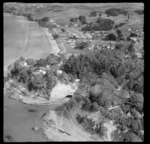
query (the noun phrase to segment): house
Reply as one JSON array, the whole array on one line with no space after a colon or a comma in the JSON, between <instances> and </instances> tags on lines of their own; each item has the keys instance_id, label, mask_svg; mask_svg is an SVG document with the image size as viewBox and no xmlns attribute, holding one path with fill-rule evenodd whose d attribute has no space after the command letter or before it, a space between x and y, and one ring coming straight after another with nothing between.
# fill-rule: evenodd
<instances>
[{"instance_id":1,"label":"house","mask_svg":"<svg viewBox=\"0 0 150 144\"><path fill-rule=\"evenodd\" d=\"M54 21L55 20L51 20L49 21L53 23Z\"/></svg>"},{"instance_id":2,"label":"house","mask_svg":"<svg viewBox=\"0 0 150 144\"><path fill-rule=\"evenodd\" d=\"M62 70L58 70L57 72L58 74L62 74Z\"/></svg>"},{"instance_id":3,"label":"house","mask_svg":"<svg viewBox=\"0 0 150 144\"><path fill-rule=\"evenodd\" d=\"M46 74L46 71L40 70L38 71L44 75Z\"/></svg>"},{"instance_id":4,"label":"house","mask_svg":"<svg viewBox=\"0 0 150 144\"><path fill-rule=\"evenodd\" d=\"M22 66L26 66L27 67L28 66L26 61L24 61L20 63Z\"/></svg>"},{"instance_id":5,"label":"house","mask_svg":"<svg viewBox=\"0 0 150 144\"><path fill-rule=\"evenodd\" d=\"M131 31L131 28L129 28L128 31Z\"/></svg>"}]
</instances>

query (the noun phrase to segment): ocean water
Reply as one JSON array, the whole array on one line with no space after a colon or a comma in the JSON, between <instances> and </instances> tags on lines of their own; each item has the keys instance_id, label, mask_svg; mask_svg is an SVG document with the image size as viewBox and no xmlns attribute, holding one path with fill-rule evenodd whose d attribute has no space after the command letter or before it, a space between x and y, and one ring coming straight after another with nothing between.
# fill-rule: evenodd
<instances>
[{"instance_id":1,"label":"ocean water","mask_svg":"<svg viewBox=\"0 0 150 144\"><path fill-rule=\"evenodd\" d=\"M24 47L23 48L23 44L25 41L26 31L28 26L27 23L23 22L19 22L19 20L23 20L23 18L22 17L18 17L11 15L5 15L4 13L4 24L3 22L4 26L4 64L8 65L6 64L8 63L12 60L19 56L19 54Z\"/></svg>"},{"instance_id":2,"label":"ocean water","mask_svg":"<svg viewBox=\"0 0 150 144\"><path fill-rule=\"evenodd\" d=\"M13 140L11 141L22 142L33 142L44 141L46 140L42 138L40 134L36 134L32 129L34 126L38 126L40 128L42 125L41 119L42 115L49 111L50 110L54 110L54 106L42 106L30 105L24 104L16 100L15 100L8 98L8 95L11 95L7 93L5 94L4 95L4 109L3 122L4 120L3 127L3 140L6 141L10 141L6 138L8 137ZM7 66L7 64L13 63L13 60L16 60L21 52L23 51L26 45L25 45L28 28L28 24L24 18L22 17L18 17L10 15L4 14L4 65Z\"/></svg>"},{"instance_id":3,"label":"ocean water","mask_svg":"<svg viewBox=\"0 0 150 144\"><path fill-rule=\"evenodd\" d=\"M42 128L42 124L41 117L46 113L50 111L55 109L55 105L49 106L41 106L31 105L25 104L13 99L11 99L8 97L9 93L5 94L4 95L4 116L3 131L3 137L5 142L8 142L7 136L11 137L14 141L19 142L38 142L45 141L47 140L40 135L42 134L38 134L33 131L32 128L36 126L39 128Z\"/></svg>"}]
</instances>

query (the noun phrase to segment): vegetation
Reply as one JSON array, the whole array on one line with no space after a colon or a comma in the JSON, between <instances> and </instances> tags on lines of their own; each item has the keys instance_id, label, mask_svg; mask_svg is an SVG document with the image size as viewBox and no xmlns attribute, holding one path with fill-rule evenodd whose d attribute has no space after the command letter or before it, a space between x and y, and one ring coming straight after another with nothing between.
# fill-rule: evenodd
<instances>
[{"instance_id":1,"label":"vegetation","mask_svg":"<svg viewBox=\"0 0 150 144\"><path fill-rule=\"evenodd\" d=\"M74 17L76 18L72 18L71 17L70 22L72 22L76 23L78 19L79 18Z\"/></svg>"},{"instance_id":2,"label":"vegetation","mask_svg":"<svg viewBox=\"0 0 150 144\"><path fill-rule=\"evenodd\" d=\"M127 38L129 44L125 45L121 43L124 38L122 31L117 29L125 24L124 22L114 26L114 21L100 17L94 22L87 23L85 16L80 15L79 18L70 18L71 23L79 21L86 26L82 27L82 31L106 31L110 30L114 27L116 31L116 34L110 32L105 38L105 40L112 41L116 41L120 42L115 45L115 49L96 49L92 51L83 51L90 45L86 42L77 43L75 49L81 50L78 56L71 55L68 59L60 53L59 57L52 54L48 55L45 59L42 58L38 60L20 58L8 67L9 74L3 79L6 83L10 78L15 80L16 83L24 86L28 91L33 92L50 97L50 92L56 83L56 75L60 81L70 81L74 82L76 78L80 79L80 83L78 89L75 93L73 99L63 105L69 110L74 106L75 103L81 103L81 110L85 112L87 115L83 115L77 114L76 119L89 133L100 135L98 136L103 137L106 131L105 127L102 125L105 119L114 121L117 126L117 129L113 135L116 141L140 141L144 139L142 132L144 128L143 108L144 106L143 88L144 82L144 60L135 56L135 51L134 44L130 43L131 37L137 37L137 33L131 33ZM106 14L109 16L128 15L126 10L116 8L106 9ZM39 25L43 27L50 27L49 22L49 18L45 16L45 18L38 20ZM92 118L87 117L88 114L94 114L97 113L101 115L101 119L98 123ZM59 68L58 63L63 62L60 68L64 73L58 77L56 70ZM94 17L98 15L96 11L92 11L90 15ZM59 35L53 34L54 39L58 39ZM32 20L32 15L28 15L28 18ZM63 33L66 30L61 29ZM76 39L75 37L71 37L72 39ZM143 11L138 13L143 14Z\"/></svg>"},{"instance_id":3,"label":"vegetation","mask_svg":"<svg viewBox=\"0 0 150 144\"><path fill-rule=\"evenodd\" d=\"M119 23L121 24L115 25L115 28L117 28L121 27L127 23Z\"/></svg>"},{"instance_id":4,"label":"vegetation","mask_svg":"<svg viewBox=\"0 0 150 144\"><path fill-rule=\"evenodd\" d=\"M78 19L79 19L79 20L82 24L86 24L87 22L86 21L86 17L82 15L80 15Z\"/></svg>"},{"instance_id":5,"label":"vegetation","mask_svg":"<svg viewBox=\"0 0 150 144\"><path fill-rule=\"evenodd\" d=\"M125 61L123 60L124 55L124 51L125 47L121 44L116 46L116 49L112 50L104 49L106 50L95 50L91 52L84 54L79 55L78 57L72 56L63 64L62 69L64 71L68 74L70 74L80 79L80 84L79 89L81 89L80 95L84 94L86 98L83 98L79 101L82 101L82 105L81 109L85 111L90 113L100 111L104 117L111 120L115 120L115 123L118 124L118 129L122 132L129 128L132 134L131 138L132 137L137 137L132 139L133 141L138 140L143 138L141 131L143 129L142 118L138 116L143 112L143 61L137 59L137 58L133 60L129 59ZM93 133L96 131L92 129L94 124L91 120L89 123L90 127L88 127L85 118L78 116L78 120L83 126L83 122L87 129ZM126 134L120 134L120 140L125 141L132 140L129 138L127 138L128 133ZM107 109L112 106L119 106L118 108L110 110ZM120 84L123 89L119 91L117 88ZM130 112L131 114L131 118L126 115ZM129 47L129 54L131 52Z\"/></svg>"},{"instance_id":6,"label":"vegetation","mask_svg":"<svg viewBox=\"0 0 150 144\"><path fill-rule=\"evenodd\" d=\"M82 28L82 31L107 31L112 29L114 24L114 20L113 22L112 20L99 17L96 22L97 23L90 23L86 25L86 26Z\"/></svg>"},{"instance_id":7,"label":"vegetation","mask_svg":"<svg viewBox=\"0 0 150 144\"><path fill-rule=\"evenodd\" d=\"M118 41L123 40L124 40L123 35L121 31L122 30L117 29L116 34L117 32L117 39Z\"/></svg>"},{"instance_id":8,"label":"vegetation","mask_svg":"<svg viewBox=\"0 0 150 144\"><path fill-rule=\"evenodd\" d=\"M117 8L109 8L111 9L107 9L105 12L107 15L112 16L125 15L127 15L128 12L125 10Z\"/></svg>"},{"instance_id":9,"label":"vegetation","mask_svg":"<svg viewBox=\"0 0 150 144\"><path fill-rule=\"evenodd\" d=\"M59 37L59 35L58 34L54 34L52 35L54 39L60 38Z\"/></svg>"},{"instance_id":10,"label":"vegetation","mask_svg":"<svg viewBox=\"0 0 150 144\"><path fill-rule=\"evenodd\" d=\"M81 115L77 114L76 119L78 122L78 123L82 125L85 129L86 130L92 134L97 134L101 137L103 137L106 131L105 126L104 128L103 123L95 124L94 120L93 122L92 119L87 118L87 116L83 116L83 118Z\"/></svg>"},{"instance_id":11,"label":"vegetation","mask_svg":"<svg viewBox=\"0 0 150 144\"><path fill-rule=\"evenodd\" d=\"M83 42L76 44L75 49L80 50L82 50L88 47L90 45L86 42Z\"/></svg>"},{"instance_id":12,"label":"vegetation","mask_svg":"<svg viewBox=\"0 0 150 144\"><path fill-rule=\"evenodd\" d=\"M90 13L90 17L96 17L97 16L97 12L95 11L93 11Z\"/></svg>"},{"instance_id":13,"label":"vegetation","mask_svg":"<svg viewBox=\"0 0 150 144\"><path fill-rule=\"evenodd\" d=\"M144 14L144 10L135 10L136 13L140 15L143 14Z\"/></svg>"},{"instance_id":14,"label":"vegetation","mask_svg":"<svg viewBox=\"0 0 150 144\"><path fill-rule=\"evenodd\" d=\"M38 24L42 27L49 27L49 22L48 24L49 18L50 17L45 17L43 18L38 20Z\"/></svg>"},{"instance_id":15,"label":"vegetation","mask_svg":"<svg viewBox=\"0 0 150 144\"><path fill-rule=\"evenodd\" d=\"M111 33L107 35L106 36L104 40L111 41L116 41L116 35L113 33Z\"/></svg>"}]
</instances>

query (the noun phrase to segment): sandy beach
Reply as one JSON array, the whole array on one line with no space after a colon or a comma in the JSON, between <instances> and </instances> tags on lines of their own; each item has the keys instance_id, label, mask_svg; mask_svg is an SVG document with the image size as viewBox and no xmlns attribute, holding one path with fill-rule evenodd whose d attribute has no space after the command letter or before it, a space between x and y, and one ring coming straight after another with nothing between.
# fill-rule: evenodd
<instances>
[{"instance_id":1,"label":"sandy beach","mask_svg":"<svg viewBox=\"0 0 150 144\"><path fill-rule=\"evenodd\" d=\"M47 35L48 40L52 47L51 51L52 49L52 51L50 52L56 55L59 55L57 54L61 51L60 50L56 42L56 39L55 41L52 35L48 30L47 28L42 28L45 33L46 37Z\"/></svg>"}]
</instances>

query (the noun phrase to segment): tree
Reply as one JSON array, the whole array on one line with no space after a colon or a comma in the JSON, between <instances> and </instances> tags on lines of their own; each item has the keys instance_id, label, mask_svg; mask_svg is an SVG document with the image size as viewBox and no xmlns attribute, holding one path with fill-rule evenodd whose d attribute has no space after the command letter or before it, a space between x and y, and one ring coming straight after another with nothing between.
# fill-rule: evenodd
<instances>
[{"instance_id":1,"label":"tree","mask_svg":"<svg viewBox=\"0 0 150 144\"><path fill-rule=\"evenodd\" d=\"M25 58L23 58L22 55L19 59L20 63L21 62L25 61Z\"/></svg>"},{"instance_id":2,"label":"tree","mask_svg":"<svg viewBox=\"0 0 150 144\"><path fill-rule=\"evenodd\" d=\"M144 10L142 10L138 9L140 10L135 10L136 13L140 15L143 14L144 14Z\"/></svg>"},{"instance_id":3,"label":"tree","mask_svg":"<svg viewBox=\"0 0 150 144\"><path fill-rule=\"evenodd\" d=\"M123 141L126 142L140 142L141 141L139 137L132 132L130 131L129 131L124 134L124 138Z\"/></svg>"},{"instance_id":4,"label":"tree","mask_svg":"<svg viewBox=\"0 0 150 144\"><path fill-rule=\"evenodd\" d=\"M39 20L38 19L38 24L42 27L49 27L48 20L49 22L49 17L45 17L43 18Z\"/></svg>"},{"instance_id":5,"label":"tree","mask_svg":"<svg viewBox=\"0 0 150 144\"><path fill-rule=\"evenodd\" d=\"M77 22L78 18L72 18L71 17L70 22Z\"/></svg>"},{"instance_id":6,"label":"tree","mask_svg":"<svg viewBox=\"0 0 150 144\"><path fill-rule=\"evenodd\" d=\"M53 38L55 39L59 38L59 35L57 34L53 34Z\"/></svg>"},{"instance_id":7,"label":"tree","mask_svg":"<svg viewBox=\"0 0 150 144\"><path fill-rule=\"evenodd\" d=\"M41 58L40 60L37 60L36 66L41 67L45 67L47 65L47 61L46 60Z\"/></svg>"},{"instance_id":8,"label":"tree","mask_svg":"<svg viewBox=\"0 0 150 144\"><path fill-rule=\"evenodd\" d=\"M82 15L80 15L78 19L79 19L82 24L86 24L87 22L86 21L86 17Z\"/></svg>"},{"instance_id":9,"label":"tree","mask_svg":"<svg viewBox=\"0 0 150 144\"><path fill-rule=\"evenodd\" d=\"M116 44L115 47L115 49L123 51L122 50L124 49L124 45L122 44Z\"/></svg>"},{"instance_id":10,"label":"tree","mask_svg":"<svg viewBox=\"0 0 150 144\"><path fill-rule=\"evenodd\" d=\"M118 8L112 8L108 9L104 12L108 15L113 16L117 16L121 14L123 15L127 15L128 12L126 10Z\"/></svg>"},{"instance_id":11,"label":"tree","mask_svg":"<svg viewBox=\"0 0 150 144\"><path fill-rule=\"evenodd\" d=\"M84 120L84 117L80 117L82 116L77 113L76 118L76 119L79 124L82 124Z\"/></svg>"},{"instance_id":12,"label":"tree","mask_svg":"<svg viewBox=\"0 0 150 144\"><path fill-rule=\"evenodd\" d=\"M144 99L143 98L143 94L136 94L132 95L130 99L128 99L127 103L134 107L139 111L141 112L143 109Z\"/></svg>"},{"instance_id":13,"label":"tree","mask_svg":"<svg viewBox=\"0 0 150 144\"><path fill-rule=\"evenodd\" d=\"M118 37L117 35L118 41L123 40L125 39L123 39L123 35L121 31L122 30L117 29L116 34L117 32Z\"/></svg>"},{"instance_id":14,"label":"tree","mask_svg":"<svg viewBox=\"0 0 150 144\"><path fill-rule=\"evenodd\" d=\"M36 64L36 60L32 59L28 59L26 60L27 64L27 65L31 65L32 66Z\"/></svg>"},{"instance_id":15,"label":"tree","mask_svg":"<svg viewBox=\"0 0 150 144\"><path fill-rule=\"evenodd\" d=\"M95 11L93 11L90 13L90 17L96 17L97 16L97 12Z\"/></svg>"},{"instance_id":16,"label":"tree","mask_svg":"<svg viewBox=\"0 0 150 144\"><path fill-rule=\"evenodd\" d=\"M116 41L116 35L112 33L108 34L105 38L105 40L112 41Z\"/></svg>"},{"instance_id":17,"label":"tree","mask_svg":"<svg viewBox=\"0 0 150 144\"><path fill-rule=\"evenodd\" d=\"M102 121L101 123L98 124L95 129L96 134L97 134L101 137L102 137L106 134L106 130L107 130L103 125Z\"/></svg>"},{"instance_id":18,"label":"tree","mask_svg":"<svg viewBox=\"0 0 150 144\"><path fill-rule=\"evenodd\" d=\"M137 37L138 35L137 34L132 32L129 37Z\"/></svg>"},{"instance_id":19,"label":"tree","mask_svg":"<svg viewBox=\"0 0 150 144\"><path fill-rule=\"evenodd\" d=\"M77 44L76 43L75 49L82 50L88 47L90 45L86 42L82 42Z\"/></svg>"},{"instance_id":20,"label":"tree","mask_svg":"<svg viewBox=\"0 0 150 144\"><path fill-rule=\"evenodd\" d=\"M19 74L19 82L21 82L25 84L27 81L29 77L28 70L25 68L21 70Z\"/></svg>"},{"instance_id":21,"label":"tree","mask_svg":"<svg viewBox=\"0 0 150 144\"><path fill-rule=\"evenodd\" d=\"M134 45L135 44L130 44L128 47L128 52L130 53L134 53L135 52Z\"/></svg>"},{"instance_id":22,"label":"tree","mask_svg":"<svg viewBox=\"0 0 150 144\"><path fill-rule=\"evenodd\" d=\"M52 65L59 64L60 60L60 58L53 54L49 54L51 55L48 55L46 59L47 63L47 64Z\"/></svg>"},{"instance_id":23,"label":"tree","mask_svg":"<svg viewBox=\"0 0 150 144\"><path fill-rule=\"evenodd\" d=\"M46 86L47 89L52 89L52 88L54 84L53 78L51 77L49 77L45 80L47 81Z\"/></svg>"},{"instance_id":24,"label":"tree","mask_svg":"<svg viewBox=\"0 0 150 144\"><path fill-rule=\"evenodd\" d=\"M35 75L32 79L32 82L33 86L39 89L40 89L44 87L45 87L46 82L45 81L45 80L42 75L38 74L39 75Z\"/></svg>"}]
</instances>

